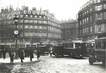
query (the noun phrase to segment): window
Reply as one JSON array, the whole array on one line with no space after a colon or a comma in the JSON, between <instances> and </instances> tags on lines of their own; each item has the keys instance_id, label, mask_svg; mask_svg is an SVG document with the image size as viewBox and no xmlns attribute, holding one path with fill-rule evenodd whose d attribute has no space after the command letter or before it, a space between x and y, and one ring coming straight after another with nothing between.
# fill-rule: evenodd
<instances>
[{"instance_id":1,"label":"window","mask_svg":"<svg viewBox=\"0 0 106 73\"><path fill-rule=\"evenodd\" d=\"M106 12L104 12L104 19L106 19Z\"/></svg>"},{"instance_id":2,"label":"window","mask_svg":"<svg viewBox=\"0 0 106 73\"><path fill-rule=\"evenodd\" d=\"M90 8L90 12L94 11L92 10L94 9Z\"/></svg>"},{"instance_id":3,"label":"window","mask_svg":"<svg viewBox=\"0 0 106 73\"><path fill-rule=\"evenodd\" d=\"M95 10L98 11L102 10L102 5L98 5L100 6L95 6Z\"/></svg>"},{"instance_id":4,"label":"window","mask_svg":"<svg viewBox=\"0 0 106 73\"><path fill-rule=\"evenodd\" d=\"M24 15L20 15L21 19L23 16Z\"/></svg>"},{"instance_id":5,"label":"window","mask_svg":"<svg viewBox=\"0 0 106 73\"><path fill-rule=\"evenodd\" d=\"M91 25L90 30L90 32L93 32L93 27Z\"/></svg>"},{"instance_id":6,"label":"window","mask_svg":"<svg viewBox=\"0 0 106 73\"><path fill-rule=\"evenodd\" d=\"M94 3L98 3L102 1L100 0L94 0Z\"/></svg>"},{"instance_id":7,"label":"window","mask_svg":"<svg viewBox=\"0 0 106 73\"><path fill-rule=\"evenodd\" d=\"M34 28L32 27L34 26L30 26L30 29Z\"/></svg>"},{"instance_id":8,"label":"window","mask_svg":"<svg viewBox=\"0 0 106 73\"><path fill-rule=\"evenodd\" d=\"M39 20L38 23L41 24L43 22Z\"/></svg>"},{"instance_id":9,"label":"window","mask_svg":"<svg viewBox=\"0 0 106 73\"><path fill-rule=\"evenodd\" d=\"M97 3L101 2L101 0L96 0Z\"/></svg>"},{"instance_id":10,"label":"window","mask_svg":"<svg viewBox=\"0 0 106 73\"><path fill-rule=\"evenodd\" d=\"M104 4L104 9L106 9L106 4Z\"/></svg>"},{"instance_id":11,"label":"window","mask_svg":"<svg viewBox=\"0 0 106 73\"><path fill-rule=\"evenodd\" d=\"M96 19L102 19L103 17L103 13L97 13L95 16Z\"/></svg>"},{"instance_id":12,"label":"window","mask_svg":"<svg viewBox=\"0 0 106 73\"><path fill-rule=\"evenodd\" d=\"M37 15L33 16L36 18L37 18Z\"/></svg>"},{"instance_id":13,"label":"window","mask_svg":"<svg viewBox=\"0 0 106 73\"><path fill-rule=\"evenodd\" d=\"M83 27L83 33L85 33L85 29Z\"/></svg>"},{"instance_id":14,"label":"window","mask_svg":"<svg viewBox=\"0 0 106 73\"><path fill-rule=\"evenodd\" d=\"M47 21L43 21L44 24L47 24Z\"/></svg>"},{"instance_id":15,"label":"window","mask_svg":"<svg viewBox=\"0 0 106 73\"><path fill-rule=\"evenodd\" d=\"M37 20L34 20L34 23L37 23Z\"/></svg>"},{"instance_id":16,"label":"window","mask_svg":"<svg viewBox=\"0 0 106 73\"><path fill-rule=\"evenodd\" d=\"M96 40L96 48L99 49L106 49L106 40L104 39L100 39L102 40Z\"/></svg>"},{"instance_id":17,"label":"window","mask_svg":"<svg viewBox=\"0 0 106 73\"><path fill-rule=\"evenodd\" d=\"M95 25L95 33L100 33L105 31L105 29L104 24L99 24L101 25Z\"/></svg>"},{"instance_id":18,"label":"window","mask_svg":"<svg viewBox=\"0 0 106 73\"><path fill-rule=\"evenodd\" d=\"M86 19L86 24L88 21L88 16Z\"/></svg>"},{"instance_id":19,"label":"window","mask_svg":"<svg viewBox=\"0 0 106 73\"><path fill-rule=\"evenodd\" d=\"M27 30L28 26L28 25L26 25L25 27Z\"/></svg>"},{"instance_id":20,"label":"window","mask_svg":"<svg viewBox=\"0 0 106 73\"><path fill-rule=\"evenodd\" d=\"M20 20L20 23L23 23L23 20Z\"/></svg>"},{"instance_id":21,"label":"window","mask_svg":"<svg viewBox=\"0 0 106 73\"><path fill-rule=\"evenodd\" d=\"M42 18L42 16L39 16L39 18Z\"/></svg>"},{"instance_id":22,"label":"window","mask_svg":"<svg viewBox=\"0 0 106 73\"><path fill-rule=\"evenodd\" d=\"M17 26L17 28L22 28L22 25L18 25L20 26Z\"/></svg>"},{"instance_id":23,"label":"window","mask_svg":"<svg viewBox=\"0 0 106 73\"><path fill-rule=\"evenodd\" d=\"M37 26L34 26L35 29L37 29Z\"/></svg>"},{"instance_id":24,"label":"window","mask_svg":"<svg viewBox=\"0 0 106 73\"><path fill-rule=\"evenodd\" d=\"M33 20L29 20L29 23L33 23Z\"/></svg>"},{"instance_id":25,"label":"window","mask_svg":"<svg viewBox=\"0 0 106 73\"><path fill-rule=\"evenodd\" d=\"M92 20L92 16L90 16L90 22L92 22L93 18Z\"/></svg>"},{"instance_id":26,"label":"window","mask_svg":"<svg viewBox=\"0 0 106 73\"><path fill-rule=\"evenodd\" d=\"M28 17L28 15L25 15L25 17Z\"/></svg>"},{"instance_id":27,"label":"window","mask_svg":"<svg viewBox=\"0 0 106 73\"><path fill-rule=\"evenodd\" d=\"M42 26L39 26L39 29L42 29Z\"/></svg>"},{"instance_id":28,"label":"window","mask_svg":"<svg viewBox=\"0 0 106 73\"><path fill-rule=\"evenodd\" d=\"M65 47L69 47L73 48L73 43L69 42L68 44L67 42L63 44Z\"/></svg>"},{"instance_id":29,"label":"window","mask_svg":"<svg viewBox=\"0 0 106 73\"><path fill-rule=\"evenodd\" d=\"M25 23L28 23L30 21L28 20L24 20Z\"/></svg>"},{"instance_id":30,"label":"window","mask_svg":"<svg viewBox=\"0 0 106 73\"><path fill-rule=\"evenodd\" d=\"M101 25L98 25L97 32L101 32Z\"/></svg>"},{"instance_id":31,"label":"window","mask_svg":"<svg viewBox=\"0 0 106 73\"><path fill-rule=\"evenodd\" d=\"M106 39L104 39L102 43L103 44L102 47L104 49L106 49Z\"/></svg>"},{"instance_id":32,"label":"window","mask_svg":"<svg viewBox=\"0 0 106 73\"><path fill-rule=\"evenodd\" d=\"M31 19L33 16L34 15L30 15Z\"/></svg>"}]
</instances>

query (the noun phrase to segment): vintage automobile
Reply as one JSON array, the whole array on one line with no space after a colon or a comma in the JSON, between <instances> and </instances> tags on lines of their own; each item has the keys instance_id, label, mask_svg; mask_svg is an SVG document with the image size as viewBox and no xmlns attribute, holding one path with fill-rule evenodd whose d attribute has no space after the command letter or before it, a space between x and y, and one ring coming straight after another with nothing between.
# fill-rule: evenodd
<instances>
[{"instance_id":1,"label":"vintage automobile","mask_svg":"<svg viewBox=\"0 0 106 73\"><path fill-rule=\"evenodd\" d=\"M52 54L56 56L57 57L62 56L63 57L64 56L63 47L64 49L63 44L56 44L54 46L53 45Z\"/></svg>"},{"instance_id":2,"label":"vintage automobile","mask_svg":"<svg viewBox=\"0 0 106 73\"><path fill-rule=\"evenodd\" d=\"M36 45L38 46L37 47L40 51L41 56L42 55L45 55L49 54L49 46L50 48L49 44L45 44L40 43Z\"/></svg>"},{"instance_id":3,"label":"vintage automobile","mask_svg":"<svg viewBox=\"0 0 106 73\"><path fill-rule=\"evenodd\" d=\"M82 41L78 40L74 40L72 41L66 41L58 45L54 46L53 53L55 56L63 56L68 55L68 56L81 58L87 55L87 52L86 43Z\"/></svg>"},{"instance_id":4,"label":"vintage automobile","mask_svg":"<svg viewBox=\"0 0 106 73\"><path fill-rule=\"evenodd\" d=\"M95 39L95 43L93 47L89 49L89 64L91 64L91 65L95 62L102 62L103 65L106 65L106 37L101 37L103 38L99 38Z\"/></svg>"}]
</instances>

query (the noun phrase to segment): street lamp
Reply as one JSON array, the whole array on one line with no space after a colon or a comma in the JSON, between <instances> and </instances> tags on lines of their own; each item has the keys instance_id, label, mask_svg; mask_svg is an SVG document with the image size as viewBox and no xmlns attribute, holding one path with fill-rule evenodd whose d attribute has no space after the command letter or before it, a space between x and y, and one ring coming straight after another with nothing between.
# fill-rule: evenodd
<instances>
[{"instance_id":1,"label":"street lamp","mask_svg":"<svg viewBox=\"0 0 106 73\"><path fill-rule=\"evenodd\" d=\"M14 20L15 28L14 32L15 42L15 49L17 49L17 42L18 38L17 40L19 33L17 26L18 24L18 19L17 15L15 15Z\"/></svg>"}]
</instances>

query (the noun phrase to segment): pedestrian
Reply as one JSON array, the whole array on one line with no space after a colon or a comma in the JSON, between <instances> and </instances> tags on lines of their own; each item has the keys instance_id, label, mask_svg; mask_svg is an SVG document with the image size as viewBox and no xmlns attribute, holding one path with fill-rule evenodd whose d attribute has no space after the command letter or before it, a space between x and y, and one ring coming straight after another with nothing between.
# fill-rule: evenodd
<instances>
[{"instance_id":1,"label":"pedestrian","mask_svg":"<svg viewBox=\"0 0 106 73\"><path fill-rule=\"evenodd\" d=\"M25 48L24 53L25 51L25 57L29 57L29 52L28 48Z\"/></svg>"},{"instance_id":2,"label":"pedestrian","mask_svg":"<svg viewBox=\"0 0 106 73\"><path fill-rule=\"evenodd\" d=\"M34 58L33 54L33 50L31 49L29 49L29 53L30 61L32 61L33 56Z\"/></svg>"},{"instance_id":3,"label":"pedestrian","mask_svg":"<svg viewBox=\"0 0 106 73\"><path fill-rule=\"evenodd\" d=\"M14 61L14 54L13 50L11 50L9 51L10 63L13 63Z\"/></svg>"},{"instance_id":4,"label":"pedestrian","mask_svg":"<svg viewBox=\"0 0 106 73\"><path fill-rule=\"evenodd\" d=\"M18 56L20 57L22 64L23 62L24 56L24 52L23 48L20 48L18 52Z\"/></svg>"},{"instance_id":5,"label":"pedestrian","mask_svg":"<svg viewBox=\"0 0 106 73\"><path fill-rule=\"evenodd\" d=\"M2 54L4 60L6 57L6 51L4 45L2 45Z\"/></svg>"},{"instance_id":6,"label":"pedestrian","mask_svg":"<svg viewBox=\"0 0 106 73\"><path fill-rule=\"evenodd\" d=\"M40 56L40 50L37 46L37 60L39 60Z\"/></svg>"},{"instance_id":7,"label":"pedestrian","mask_svg":"<svg viewBox=\"0 0 106 73\"><path fill-rule=\"evenodd\" d=\"M53 47L50 47L50 56L52 56L53 52Z\"/></svg>"}]
</instances>

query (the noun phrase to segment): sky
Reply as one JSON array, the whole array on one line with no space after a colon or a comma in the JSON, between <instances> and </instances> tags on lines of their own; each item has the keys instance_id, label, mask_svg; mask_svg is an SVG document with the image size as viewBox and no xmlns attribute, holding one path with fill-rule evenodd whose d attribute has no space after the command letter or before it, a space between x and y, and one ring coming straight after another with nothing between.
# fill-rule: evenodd
<instances>
[{"instance_id":1,"label":"sky","mask_svg":"<svg viewBox=\"0 0 106 73\"><path fill-rule=\"evenodd\" d=\"M31 8L32 7L36 7L38 9L42 8L42 10L46 10L45 9L49 10L50 13L53 13L58 20L65 20L72 19L76 19L78 12L80 9L88 0L0 0L0 8L5 8L10 6L10 5L14 7L15 8L19 8L24 5L30 7Z\"/></svg>"}]
</instances>

